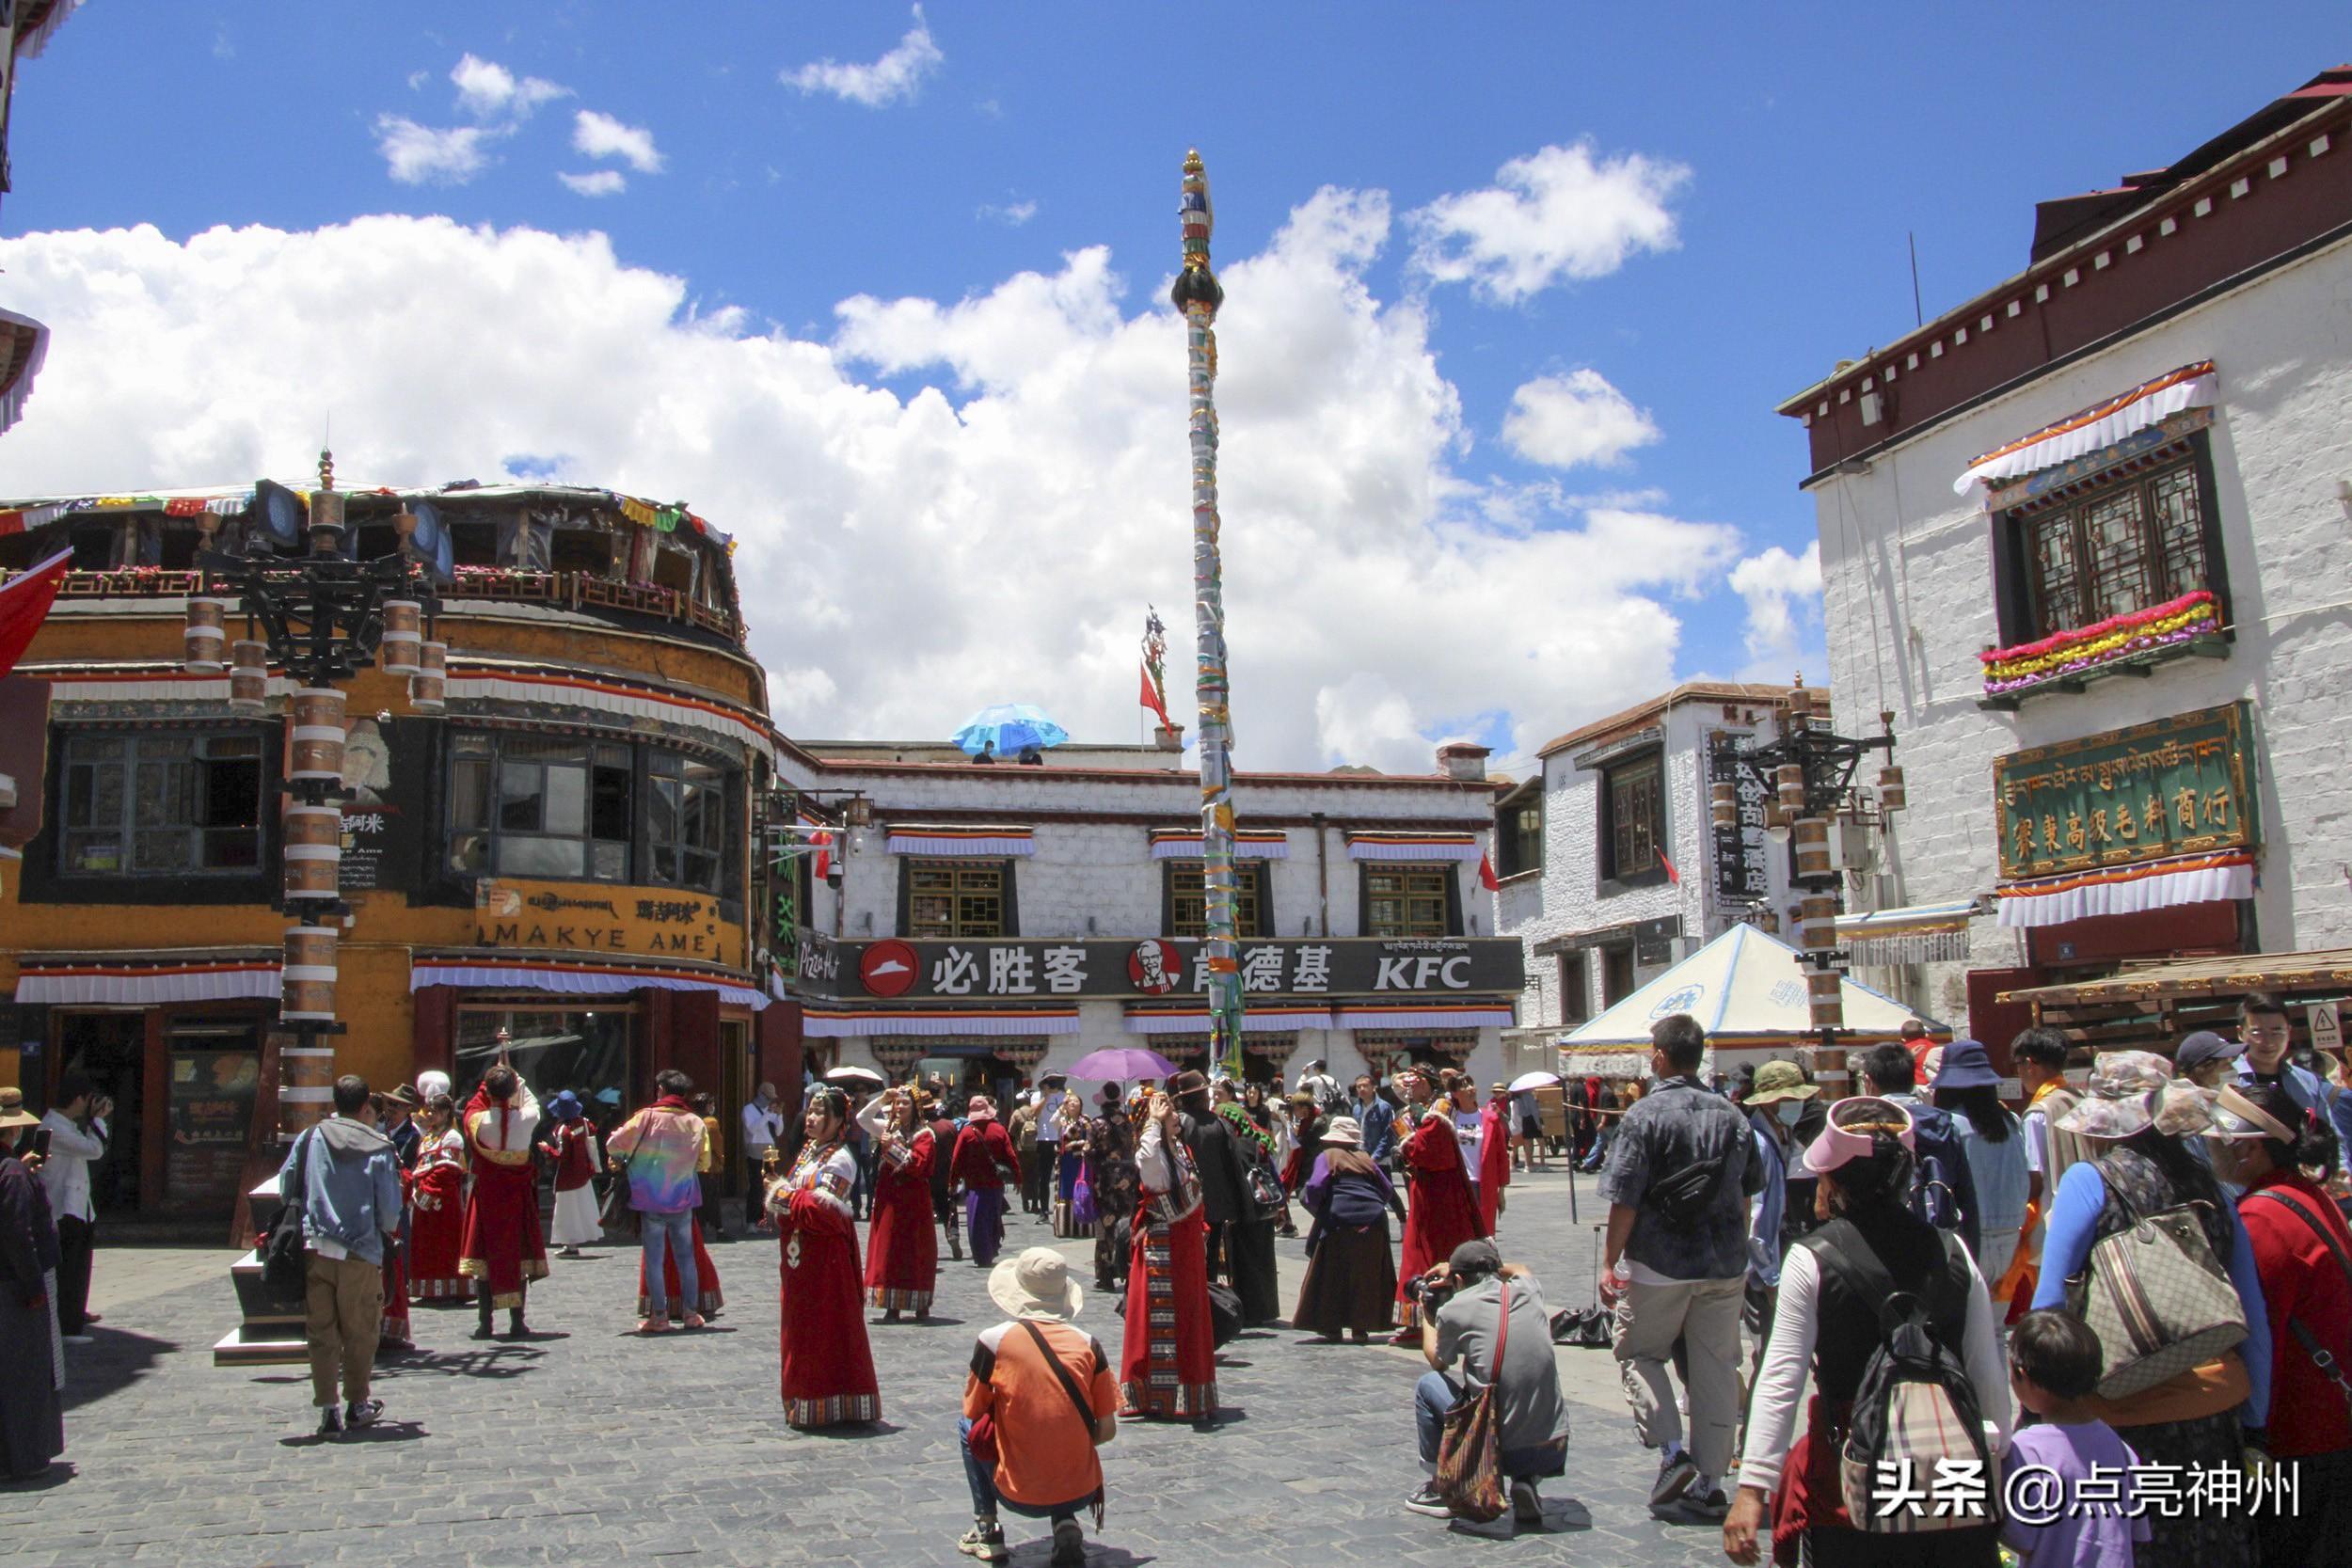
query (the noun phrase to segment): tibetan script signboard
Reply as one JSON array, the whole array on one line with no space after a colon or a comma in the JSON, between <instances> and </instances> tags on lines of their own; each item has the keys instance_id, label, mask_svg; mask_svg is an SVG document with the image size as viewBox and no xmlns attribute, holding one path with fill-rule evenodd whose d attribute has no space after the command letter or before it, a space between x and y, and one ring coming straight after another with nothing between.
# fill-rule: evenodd
<instances>
[{"instance_id":1,"label":"tibetan script signboard","mask_svg":"<svg viewBox=\"0 0 2352 1568\"><path fill-rule=\"evenodd\" d=\"M1999 839L1999 875L2004 881L2123 865L2183 855L2255 847L2259 835L2246 705L2239 703L2007 755L1994 762L1995 816Z\"/></svg>"},{"instance_id":2,"label":"tibetan script signboard","mask_svg":"<svg viewBox=\"0 0 2352 1568\"><path fill-rule=\"evenodd\" d=\"M1767 840L1764 832L1767 794L1763 781L1756 770L1742 766L1739 754L1740 739L1721 731L1711 737L1708 757L1709 783L1732 782L1737 792L1738 815L1734 826L1713 828L1715 881L1718 896L1729 901L1743 902L1764 899L1770 891Z\"/></svg>"}]
</instances>

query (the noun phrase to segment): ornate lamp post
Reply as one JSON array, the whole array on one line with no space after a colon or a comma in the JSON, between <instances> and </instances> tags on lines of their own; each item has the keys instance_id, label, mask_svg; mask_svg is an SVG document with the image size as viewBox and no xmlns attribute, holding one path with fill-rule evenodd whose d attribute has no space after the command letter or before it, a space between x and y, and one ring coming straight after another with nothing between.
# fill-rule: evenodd
<instances>
[{"instance_id":1,"label":"ornate lamp post","mask_svg":"<svg viewBox=\"0 0 2352 1568\"><path fill-rule=\"evenodd\" d=\"M409 676L412 705L430 713L443 707L446 647L431 638L437 602L412 542L417 518L404 512L394 518L399 551L369 562L344 558L346 496L334 488L331 453L321 452L319 487L310 498L307 555L281 559L258 531L241 555L205 549L197 557L201 580L187 608L185 667L196 673L219 672L229 610L242 608L246 631L230 651L230 706L249 714L262 711L273 663L291 680L289 761L281 839L284 864L281 910L296 918L284 937L280 1020L294 1042L279 1051L279 1136L286 1142L321 1117L331 1098L335 1052L328 1038L344 1031L334 1007L338 935L351 911L340 895L345 695L339 685L379 661L387 673Z\"/></svg>"},{"instance_id":2,"label":"ornate lamp post","mask_svg":"<svg viewBox=\"0 0 2352 1568\"><path fill-rule=\"evenodd\" d=\"M1796 929L1807 975L1811 1022L1820 1040L1816 1071L1824 1078L1844 1076L1842 983L1850 958L1837 942L1836 920L1841 905L1839 872L1830 847L1831 820L1860 816L1862 801L1853 781L1866 755L1878 751L1890 756L1879 776L1879 799L1883 811L1900 809L1905 799L1901 769L1892 764L1892 714L1883 714L1883 735L1857 738L1835 734L1826 702L1799 678L1793 683L1774 741L1740 746L1733 754L1770 792L1765 819L1768 837L1793 846L1792 883L1800 892ZM1712 808L1719 824L1734 805L1732 784L1716 787Z\"/></svg>"}]
</instances>

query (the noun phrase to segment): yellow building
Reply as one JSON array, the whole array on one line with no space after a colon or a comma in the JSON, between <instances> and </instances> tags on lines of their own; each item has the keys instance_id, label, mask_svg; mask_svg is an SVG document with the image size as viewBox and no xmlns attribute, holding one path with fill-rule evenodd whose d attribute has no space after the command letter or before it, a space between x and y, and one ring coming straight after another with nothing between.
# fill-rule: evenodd
<instances>
[{"instance_id":1,"label":"yellow building","mask_svg":"<svg viewBox=\"0 0 2352 1568\"><path fill-rule=\"evenodd\" d=\"M607 1113L644 1101L656 1069L679 1066L733 1110L762 1073L797 1080L797 1008L770 1005L766 878L751 832L777 755L760 667L746 652L727 540L688 511L601 490L536 485L347 491L351 549L363 559L397 549L395 515L416 517L415 546L439 582L438 637L449 645L446 709L420 708L407 681L371 668L347 684L338 997L337 1068L385 1088L433 1069L451 1073L462 1102L508 1032L516 1064L542 1097L568 1087ZM0 707L20 800L0 832L23 856L0 868L0 1082L14 1074L39 1104L67 1071L87 1073L118 1103L117 1156L100 1167L101 1207L119 1213L226 1215L275 1124L282 933L280 813L290 683L275 674L263 714L235 712L224 676L183 670L183 620L199 548L300 550L305 495L263 482L249 489L0 502L0 567L18 570L66 547L73 569Z\"/></svg>"}]
</instances>

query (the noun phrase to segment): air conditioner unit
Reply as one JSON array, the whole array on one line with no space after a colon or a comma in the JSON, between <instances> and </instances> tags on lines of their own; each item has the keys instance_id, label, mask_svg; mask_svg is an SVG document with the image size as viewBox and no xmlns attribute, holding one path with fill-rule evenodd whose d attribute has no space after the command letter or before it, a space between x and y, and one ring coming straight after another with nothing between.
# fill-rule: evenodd
<instances>
[{"instance_id":1,"label":"air conditioner unit","mask_svg":"<svg viewBox=\"0 0 2352 1568\"><path fill-rule=\"evenodd\" d=\"M1831 820L1829 847L1832 864L1837 870L1852 873L1867 873L1875 869L1878 848L1874 833L1869 827L1858 819L1841 816Z\"/></svg>"}]
</instances>

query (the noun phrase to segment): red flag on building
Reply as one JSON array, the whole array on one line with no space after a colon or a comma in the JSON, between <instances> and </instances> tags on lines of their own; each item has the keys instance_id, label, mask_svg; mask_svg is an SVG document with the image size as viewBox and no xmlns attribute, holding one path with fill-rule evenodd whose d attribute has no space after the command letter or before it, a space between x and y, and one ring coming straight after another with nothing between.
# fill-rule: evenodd
<instances>
[{"instance_id":1,"label":"red flag on building","mask_svg":"<svg viewBox=\"0 0 2352 1568\"><path fill-rule=\"evenodd\" d=\"M1156 714L1162 728L1172 727L1164 701L1154 682L1151 669L1147 665L1140 668L1140 684L1139 705Z\"/></svg>"},{"instance_id":2,"label":"red flag on building","mask_svg":"<svg viewBox=\"0 0 2352 1568\"><path fill-rule=\"evenodd\" d=\"M1500 881L1487 854L1483 852L1479 869L1481 884L1487 891L1499 891Z\"/></svg>"},{"instance_id":3,"label":"red flag on building","mask_svg":"<svg viewBox=\"0 0 2352 1568\"><path fill-rule=\"evenodd\" d=\"M49 613L72 554L68 549L55 555L0 587L0 677L11 672Z\"/></svg>"},{"instance_id":4,"label":"red flag on building","mask_svg":"<svg viewBox=\"0 0 2352 1568\"><path fill-rule=\"evenodd\" d=\"M829 831L811 835L810 842L818 847L813 874L818 880L829 880L831 868L831 850L833 836Z\"/></svg>"},{"instance_id":5,"label":"red flag on building","mask_svg":"<svg viewBox=\"0 0 2352 1568\"><path fill-rule=\"evenodd\" d=\"M1671 883L1678 884L1680 879L1678 869L1661 848L1657 851L1659 860Z\"/></svg>"}]
</instances>

